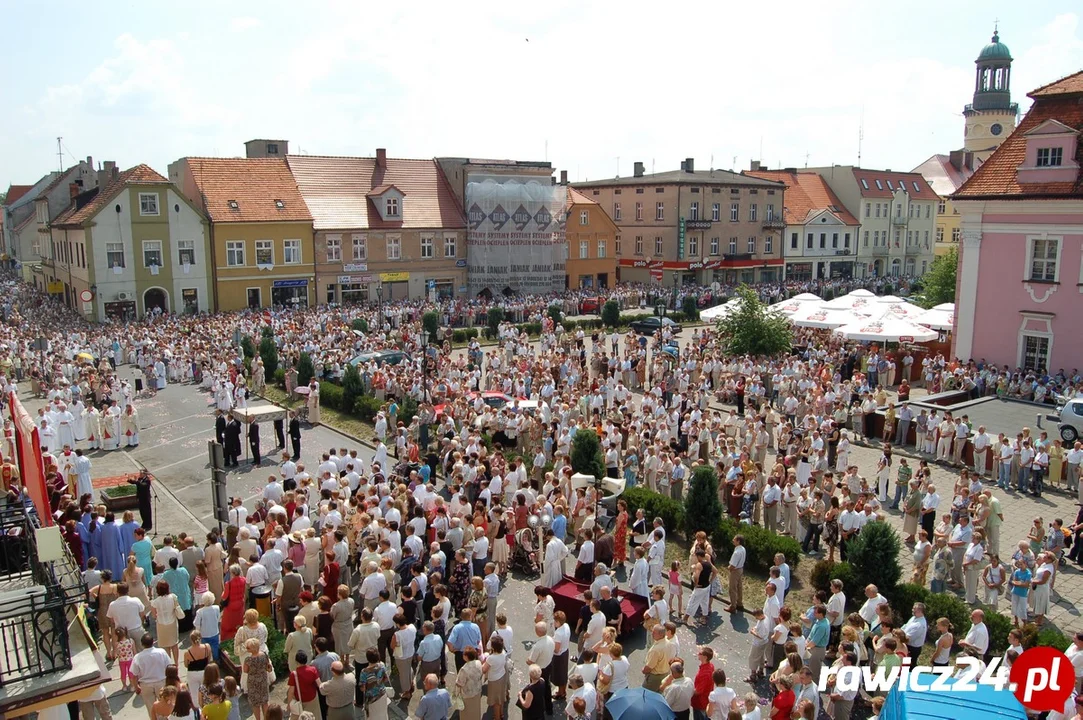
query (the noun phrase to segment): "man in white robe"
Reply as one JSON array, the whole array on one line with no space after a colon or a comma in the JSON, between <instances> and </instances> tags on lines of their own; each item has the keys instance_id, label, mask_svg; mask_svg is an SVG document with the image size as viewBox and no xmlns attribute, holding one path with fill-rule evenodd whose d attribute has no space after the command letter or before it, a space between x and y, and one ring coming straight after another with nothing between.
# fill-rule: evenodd
<instances>
[{"instance_id":1,"label":"man in white robe","mask_svg":"<svg viewBox=\"0 0 1083 720\"><path fill-rule=\"evenodd\" d=\"M68 446L75 447L75 437L73 424L74 420L72 413L68 411L66 405L62 404L58 406L54 415L57 444L61 447Z\"/></svg>"},{"instance_id":2,"label":"man in white robe","mask_svg":"<svg viewBox=\"0 0 1083 720\"><path fill-rule=\"evenodd\" d=\"M556 537L549 531L549 538L544 551L544 571L541 586L552 588L564 578L564 560L569 554L569 550L563 541Z\"/></svg>"},{"instance_id":3,"label":"man in white robe","mask_svg":"<svg viewBox=\"0 0 1083 720\"><path fill-rule=\"evenodd\" d=\"M87 439L85 416L85 408L82 400L76 400L70 412L73 418L72 427L73 434L76 441L83 441Z\"/></svg>"},{"instance_id":4,"label":"man in white robe","mask_svg":"<svg viewBox=\"0 0 1083 720\"><path fill-rule=\"evenodd\" d=\"M101 419L102 439L102 450L116 450L120 443L121 425L120 421L121 415L119 408L114 401L103 414Z\"/></svg>"},{"instance_id":5,"label":"man in white robe","mask_svg":"<svg viewBox=\"0 0 1083 720\"><path fill-rule=\"evenodd\" d=\"M82 497L88 494L93 494L93 489L91 475L91 462L89 458L84 455L82 449L76 449L75 454L75 459L72 468L76 478L77 497Z\"/></svg>"},{"instance_id":6,"label":"man in white robe","mask_svg":"<svg viewBox=\"0 0 1083 720\"><path fill-rule=\"evenodd\" d=\"M50 454L55 454L57 447L56 433L46 420L42 420L39 426L39 438L40 446L46 448L46 452Z\"/></svg>"},{"instance_id":7,"label":"man in white robe","mask_svg":"<svg viewBox=\"0 0 1083 720\"><path fill-rule=\"evenodd\" d=\"M154 364L154 374L156 382L156 386L159 391L165 388L167 383L166 370L166 366L162 359L158 359Z\"/></svg>"}]
</instances>

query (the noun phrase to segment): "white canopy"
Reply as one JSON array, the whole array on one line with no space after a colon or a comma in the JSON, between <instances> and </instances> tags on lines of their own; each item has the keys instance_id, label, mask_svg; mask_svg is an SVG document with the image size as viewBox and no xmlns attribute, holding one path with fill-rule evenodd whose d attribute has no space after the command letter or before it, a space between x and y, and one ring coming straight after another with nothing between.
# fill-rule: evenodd
<instances>
[{"instance_id":1,"label":"white canopy","mask_svg":"<svg viewBox=\"0 0 1083 720\"><path fill-rule=\"evenodd\" d=\"M905 318L892 312L887 312L877 318L864 318L837 328L834 332L843 336L847 339L860 341L899 342L924 342L935 340L938 336L937 332L916 324Z\"/></svg>"},{"instance_id":2,"label":"white canopy","mask_svg":"<svg viewBox=\"0 0 1083 720\"><path fill-rule=\"evenodd\" d=\"M286 409L272 404L264 404L242 408L235 408L231 411L236 418L241 422L247 424L254 422L264 422L276 420L285 420L288 414Z\"/></svg>"},{"instance_id":3,"label":"white canopy","mask_svg":"<svg viewBox=\"0 0 1083 720\"><path fill-rule=\"evenodd\" d=\"M921 313L912 319L918 324L940 330L949 330L953 328L954 321L955 307L954 303L943 303Z\"/></svg>"},{"instance_id":4,"label":"white canopy","mask_svg":"<svg viewBox=\"0 0 1083 720\"><path fill-rule=\"evenodd\" d=\"M789 316L799 310L804 304L811 303L821 303L822 299L814 294L808 293L802 293L789 299L777 302L769 306L770 310Z\"/></svg>"},{"instance_id":5,"label":"white canopy","mask_svg":"<svg viewBox=\"0 0 1083 720\"><path fill-rule=\"evenodd\" d=\"M901 299L899 302L893 303L887 306L887 311L906 318L912 321L918 316L925 312L923 308ZM879 315L880 311L883 306L873 306L870 311L875 310L875 313L870 312L871 315Z\"/></svg>"},{"instance_id":6,"label":"white canopy","mask_svg":"<svg viewBox=\"0 0 1083 720\"><path fill-rule=\"evenodd\" d=\"M825 304L807 302L801 304L800 308L790 314L789 319L795 326L804 327L826 329L836 328L858 320L863 316L845 308L830 308Z\"/></svg>"},{"instance_id":7,"label":"white canopy","mask_svg":"<svg viewBox=\"0 0 1083 720\"><path fill-rule=\"evenodd\" d=\"M877 302L876 296L872 293L863 289L859 289L848 294L834 299L823 304L823 308L834 309L856 309L860 310L869 306Z\"/></svg>"},{"instance_id":8,"label":"white canopy","mask_svg":"<svg viewBox=\"0 0 1083 720\"><path fill-rule=\"evenodd\" d=\"M714 306L700 312L699 316L701 320L715 320L719 318L724 317L736 307L740 301L740 297L734 297L723 304Z\"/></svg>"}]
</instances>

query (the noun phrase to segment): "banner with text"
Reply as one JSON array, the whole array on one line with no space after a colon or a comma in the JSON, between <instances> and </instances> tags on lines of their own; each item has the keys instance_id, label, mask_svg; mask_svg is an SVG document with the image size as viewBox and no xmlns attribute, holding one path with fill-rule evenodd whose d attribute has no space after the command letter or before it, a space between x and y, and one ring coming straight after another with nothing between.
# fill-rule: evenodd
<instances>
[{"instance_id":1,"label":"banner with text","mask_svg":"<svg viewBox=\"0 0 1083 720\"><path fill-rule=\"evenodd\" d=\"M552 185L549 177L502 175L471 175L466 188L468 268L469 293L475 295L486 290L498 296L508 289L520 293L544 293L564 290L567 250L565 242L566 186Z\"/></svg>"}]
</instances>

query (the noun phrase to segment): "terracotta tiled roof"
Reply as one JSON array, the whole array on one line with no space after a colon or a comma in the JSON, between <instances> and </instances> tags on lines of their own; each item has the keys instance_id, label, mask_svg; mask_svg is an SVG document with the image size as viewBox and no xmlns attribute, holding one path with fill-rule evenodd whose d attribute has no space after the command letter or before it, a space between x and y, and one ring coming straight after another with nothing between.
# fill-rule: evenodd
<instances>
[{"instance_id":1,"label":"terracotta tiled roof","mask_svg":"<svg viewBox=\"0 0 1083 720\"><path fill-rule=\"evenodd\" d=\"M746 171L742 174L762 179L780 182L786 184L785 197L784 219L787 224L803 224L825 209L846 225L857 226L861 223L850 213L821 176L815 173L790 172L783 171Z\"/></svg>"},{"instance_id":2,"label":"terracotta tiled roof","mask_svg":"<svg viewBox=\"0 0 1083 720\"><path fill-rule=\"evenodd\" d=\"M902 186L912 199L931 200L937 200L938 196L920 174L861 169L854 167L853 173L862 197L869 198L890 198L894 196L894 191Z\"/></svg>"},{"instance_id":3,"label":"terracotta tiled roof","mask_svg":"<svg viewBox=\"0 0 1083 720\"><path fill-rule=\"evenodd\" d=\"M379 197L389 190L393 189L404 195L403 191L395 186L394 184L385 184L374 188L366 195L369 197Z\"/></svg>"},{"instance_id":4,"label":"terracotta tiled roof","mask_svg":"<svg viewBox=\"0 0 1083 720\"><path fill-rule=\"evenodd\" d=\"M1035 101L1032 107L1017 128L952 197L956 199L1049 197L1083 197L1083 173L1078 173L1075 181L1019 184L1017 177L1017 169L1025 159L1028 132L1049 119L1054 119L1075 130L1083 130L1083 108L1076 94L1083 91L1083 72L1048 85L1031 94ZM1083 147L1077 147L1075 160L1079 162L1083 156ZM1063 88L1062 92L1053 92L1056 87Z\"/></svg>"},{"instance_id":5,"label":"terracotta tiled roof","mask_svg":"<svg viewBox=\"0 0 1083 720\"><path fill-rule=\"evenodd\" d=\"M567 189L567 202L569 206L576 204L584 204L597 205L597 202L575 189L569 186Z\"/></svg>"},{"instance_id":6,"label":"terracotta tiled roof","mask_svg":"<svg viewBox=\"0 0 1083 720\"><path fill-rule=\"evenodd\" d=\"M218 158L184 157L197 189L203 194L206 211L212 221L220 223L241 222L300 222L311 221L312 217L284 158Z\"/></svg>"},{"instance_id":7,"label":"terracotta tiled roof","mask_svg":"<svg viewBox=\"0 0 1083 720\"><path fill-rule=\"evenodd\" d=\"M731 170L714 169L706 171L698 170L692 173L682 170L678 170L632 176L574 183L578 187L598 188L613 186L643 186L673 184L694 185L715 185L763 187L778 187L758 178L753 178L745 173L738 173Z\"/></svg>"},{"instance_id":8,"label":"terracotta tiled roof","mask_svg":"<svg viewBox=\"0 0 1083 720\"><path fill-rule=\"evenodd\" d=\"M156 185L169 184L168 180L156 171L144 164L140 164L122 172L104 188L100 188L92 200L81 207L77 208L73 206L59 215L53 222L53 226L80 226L91 219L126 187L133 185Z\"/></svg>"},{"instance_id":9,"label":"terracotta tiled roof","mask_svg":"<svg viewBox=\"0 0 1083 720\"><path fill-rule=\"evenodd\" d=\"M1065 77L1041 87L1040 87L1028 94L1028 97L1034 99L1056 95L1075 94L1083 93L1083 71Z\"/></svg>"},{"instance_id":10,"label":"terracotta tiled roof","mask_svg":"<svg viewBox=\"0 0 1083 720\"><path fill-rule=\"evenodd\" d=\"M8 206L12 205L20 198L28 192L35 186L32 185L9 185L5 198L4 204Z\"/></svg>"},{"instance_id":11,"label":"terracotta tiled roof","mask_svg":"<svg viewBox=\"0 0 1083 720\"><path fill-rule=\"evenodd\" d=\"M290 155L286 161L312 214L315 229L393 229L466 228L466 219L462 208L436 161L428 160L387 158L385 167L378 167L374 157L339 157ZM370 197L392 185L405 196L400 220L384 222Z\"/></svg>"}]
</instances>

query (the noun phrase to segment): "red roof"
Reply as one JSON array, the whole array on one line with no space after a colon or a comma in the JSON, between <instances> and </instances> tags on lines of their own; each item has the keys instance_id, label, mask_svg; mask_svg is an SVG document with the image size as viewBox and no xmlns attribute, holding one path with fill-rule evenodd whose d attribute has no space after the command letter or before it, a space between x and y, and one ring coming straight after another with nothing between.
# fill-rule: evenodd
<instances>
[{"instance_id":1,"label":"red roof","mask_svg":"<svg viewBox=\"0 0 1083 720\"><path fill-rule=\"evenodd\" d=\"M4 204L8 206L12 205L20 198L28 192L35 186L32 185L9 185L5 198Z\"/></svg>"},{"instance_id":2,"label":"red roof","mask_svg":"<svg viewBox=\"0 0 1083 720\"><path fill-rule=\"evenodd\" d=\"M869 198L891 198L898 189L902 188L914 199L931 200L935 201L939 199L926 180L919 173L911 173L869 170L858 168L853 168L853 173L862 197Z\"/></svg>"},{"instance_id":3,"label":"red roof","mask_svg":"<svg viewBox=\"0 0 1083 720\"><path fill-rule=\"evenodd\" d=\"M1039 197L1083 197L1083 173L1078 174L1074 181L1019 184L1016 170L1024 162L1027 144L1027 133L1048 120L1055 120L1077 131L1083 130L1083 107L1078 96L1083 92L1083 71L1042 87L1030 94L1035 102L1017 128L978 169L953 197L959 199L1002 197L1012 198ZM1083 147L1077 147L1076 160L1080 158Z\"/></svg>"},{"instance_id":4,"label":"red roof","mask_svg":"<svg viewBox=\"0 0 1083 720\"><path fill-rule=\"evenodd\" d=\"M185 159L197 190L202 193L206 210L212 221L220 223L237 222L309 222L312 217L284 158L212 158L190 157Z\"/></svg>"},{"instance_id":5,"label":"red roof","mask_svg":"<svg viewBox=\"0 0 1083 720\"><path fill-rule=\"evenodd\" d=\"M442 171L434 160L387 158L382 168L373 157L290 156L286 160L312 216L315 230L380 229L461 229L466 227L465 215ZM371 198L392 187L405 196L399 220L383 221Z\"/></svg>"},{"instance_id":6,"label":"red roof","mask_svg":"<svg viewBox=\"0 0 1083 720\"><path fill-rule=\"evenodd\" d=\"M577 190L569 186L567 194L567 201L569 206L579 204L597 205L598 203Z\"/></svg>"},{"instance_id":7,"label":"red roof","mask_svg":"<svg viewBox=\"0 0 1083 720\"><path fill-rule=\"evenodd\" d=\"M823 211L829 212L841 222L847 225L859 226L860 222L847 210L820 174L809 172L769 171L746 171L742 174L762 179L780 182L786 184L785 197L784 219L787 224L803 224Z\"/></svg>"},{"instance_id":8,"label":"red roof","mask_svg":"<svg viewBox=\"0 0 1083 720\"><path fill-rule=\"evenodd\" d=\"M385 184L374 188L366 195L369 197L379 197L388 191L393 189L405 196L404 192L392 184Z\"/></svg>"},{"instance_id":9,"label":"red roof","mask_svg":"<svg viewBox=\"0 0 1083 720\"><path fill-rule=\"evenodd\" d=\"M53 221L53 226L79 226L90 220L109 202L117 196L126 187L133 185L154 185L169 184L168 180L156 171L144 164L140 164L122 172L110 183L105 187L99 190L92 200L78 209L74 206L70 207Z\"/></svg>"}]
</instances>

